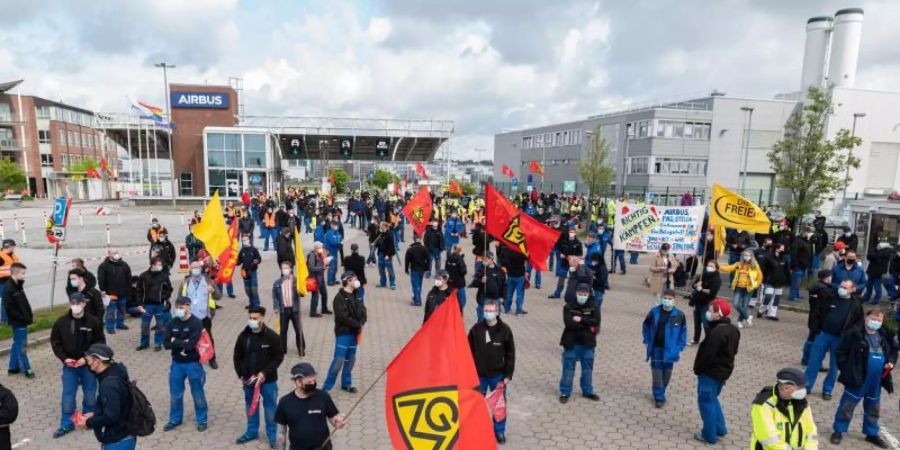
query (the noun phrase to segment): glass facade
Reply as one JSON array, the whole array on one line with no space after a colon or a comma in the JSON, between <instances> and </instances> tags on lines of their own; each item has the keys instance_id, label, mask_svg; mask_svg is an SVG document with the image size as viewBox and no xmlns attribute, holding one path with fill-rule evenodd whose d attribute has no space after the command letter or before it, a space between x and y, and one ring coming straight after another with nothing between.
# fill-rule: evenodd
<instances>
[{"instance_id":1,"label":"glass facade","mask_svg":"<svg viewBox=\"0 0 900 450\"><path fill-rule=\"evenodd\" d=\"M212 195L217 191L223 197L239 197L243 191L257 192L262 191L272 192L273 188L268 182L272 178L270 175L276 165L270 153L270 139L268 133L240 131L236 128L234 132L210 131L205 133L205 144L207 179L207 195Z\"/></svg>"}]
</instances>

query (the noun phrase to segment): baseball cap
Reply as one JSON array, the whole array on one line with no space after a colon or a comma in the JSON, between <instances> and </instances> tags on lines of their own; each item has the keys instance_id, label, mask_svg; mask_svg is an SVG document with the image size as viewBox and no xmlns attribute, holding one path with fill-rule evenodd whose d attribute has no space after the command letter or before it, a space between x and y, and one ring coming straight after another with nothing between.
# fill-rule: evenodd
<instances>
[{"instance_id":1,"label":"baseball cap","mask_svg":"<svg viewBox=\"0 0 900 450\"><path fill-rule=\"evenodd\" d=\"M295 380L298 378L303 378L317 375L316 374L316 371L310 363L305 362L301 362L293 366L291 370L291 379Z\"/></svg>"},{"instance_id":2,"label":"baseball cap","mask_svg":"<svg viewBox=\"0 0 900 450\"><path fill-rule=\"evenodd\" d=\"M341 281L343 282L349 279L356 278L356 274L352 271L348 271L350 270L344 272L341 276Z\"/></svg>"},{"instance_id":3,"label":"baseball cap","mask_svg":"<svg viewBox=\"0 0 900 450\"><path fill-rule=\"evenodd\" d=\"M731 311L731 307L729 303L725 300L720 298L718 298L711 303L714 307L716 309L720 312L723 317L728 317Z\"/></svg>"},{"instance_id":4,"label":"baseball cap","mask_svg":"<svg viewBox=\"0 0 900 450\"><path fill-rule=\"evenodd\" d=\"M176 306L185 305L189 305L191 304L191 300L189 297L185 296L180 296L175 300L175 304Z\"/></svg>"},{"instance_id":5,"label":"baseball cap","mask_svg":"<svg viewBox=\"0 0 900 450\"><path fill-rule=\"evenodd\" d=\"M779 384L789 384L802 387L806 385L807 380L804 371L796 368L789 367L781 369L777 374L776 378Z\"/></svg>"},{"instance_id":6,"label":"baseball cap","mask_svg":"<svg viewBox=\"0 0 900 450\"><path fill-rule=\"evenodd\" d=\"M449 273L445 270L439 270L438 272L437 270L434 276L434 279L445 278L449 278Z\"/></svg>"},{"instance_id":7,"label":"baseball cap","mask_svg":"<svg viewBox=\"0 0 900 450\"><path fill-rule=\"evenodd\" d=\"M834 249L837 250L841 250L845 248L846 246L844 242L840 241L839 241L834 244Z\"/></svg>"},{"instance_id":8,"label":"baseball cap","mask_svg":"<svg viewBox=\"0 0 900 450\"><path fill-rule=\"evenodd\" d=\"M2 242L2 247L16 246L16 244L15 240L11 239L4 239Z\"/></svg>"},{"instance_id":9,"label":"baseball cap","mask_svg":"<svg viewBox=\"0 0 900 450\"><path fill-rule=\"evenodd\" d=\"M114 355L113 350L107 345L103 343L93 343L84 354L88 357L96 358L102 361L108 361L112 359Z\"/></svg>"},{"instance_id":10,"label":"baseball cap","mask_svg":"<svg viewBox=\"0 0 900 450\"><path fill-rule=\"evenodd\" d=\"M590 293L592 291L591 286L585 283L579 283L576 287L576 292L588 292Z\"/></svg>"},{"instance_id":11,"label":"baseball cap","mask_svg":"<svg viewBox=\"0 0 900 450\"><path fill-rule=\"evenodd\" d=\"M73 292L69 297L69 303L83 303L87 302L87 298L80 292Z\"/></svg>"}]
</instances>

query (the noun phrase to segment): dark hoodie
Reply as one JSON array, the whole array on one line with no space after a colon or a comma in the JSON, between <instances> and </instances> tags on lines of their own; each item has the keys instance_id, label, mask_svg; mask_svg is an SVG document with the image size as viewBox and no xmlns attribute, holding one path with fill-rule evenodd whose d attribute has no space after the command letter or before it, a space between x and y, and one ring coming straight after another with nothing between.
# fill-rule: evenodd
<instances>
[{"instance_id":1,"label":"dark hoodie","mask_svg":"<svg viewBox=\"0 0 900 450\"><path fill-rule=\"evenodd\" d=\"M128 384L129 378L125 366L120 363L113 362L108 368L101 373L96 375L98 383L98 392L94 414L86 423L87 427L93 430L98 441L102 444L109 444L117 442L128 436L127 425L128 413L131 407L131 398Z\"/></svg>"},{"instance_id":2,"label":"dark hoodie","mask_svg":"<svg viewBox=\"0 0 900 450\"><path fill-rule=\"evenodd\" d=\"M734 360L738 350L740 338L740 331L731 322L729 318L725 317L711 322L706 338L701 343L697 352L694 364L694 374L703 375L722 382L726 381L734 370Z\"/></svg>"},{"instance_id":3,"label":"dark hoodie","mask_svg":"<svg viewBox=\"0 0 900 450\"><path fill-rule=\"evenodd\" d=\"M118 298L127 298L131 292L131 285L130 285L132 273L129 265L121 259L117 261L108 256L98 268L97 277L99 284L99 289L109 295L114 295Z\"/></svg>"}]
</instances>

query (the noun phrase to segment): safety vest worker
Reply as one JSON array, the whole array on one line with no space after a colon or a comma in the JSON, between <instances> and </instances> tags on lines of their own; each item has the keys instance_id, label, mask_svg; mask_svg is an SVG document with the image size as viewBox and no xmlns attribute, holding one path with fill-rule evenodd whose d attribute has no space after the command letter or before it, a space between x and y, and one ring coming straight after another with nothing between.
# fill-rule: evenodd
<instances>
[{"instance_id":1,"label":"safety vest worker","mask_svg":"<svg viewBox=\"0 0 900 450\"><path fill-rule=\"evenodd\" d=\"M763 389L754 400L751 410L751 416L753 429L751 439L750 450L800 449L805 450L818 450L817 429L806 396L806 377L804 372L796 368L785 368L776 373L777 384Z\"/></svg>"}]
</instances>

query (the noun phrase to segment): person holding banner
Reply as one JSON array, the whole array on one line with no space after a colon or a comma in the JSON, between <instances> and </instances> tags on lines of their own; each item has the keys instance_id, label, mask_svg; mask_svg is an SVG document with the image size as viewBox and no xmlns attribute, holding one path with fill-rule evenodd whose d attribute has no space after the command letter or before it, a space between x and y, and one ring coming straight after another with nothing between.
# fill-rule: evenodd
<instances>
[{"instance_id":1,"label":"person holding banner","mask_svg":"<svg viewBox=\"0 0 900 450\"><path fill-rule=\"evenodd\" d=\"M248 319L247 324L237 337L233 352L234 369L242 384L247 415L247 429L234 443L243 444L259 438L259 403L265 410L265 430L269 443L275 445L277 437L277 425L275 421L275 413L277 398L277 382L278 368L285 357L278 334L265 324L265 308L259 305L247 307Z\"/></svg>"},{"instance_id":2,"label":"person holding banner","mask_svg":"<svg viewBox=\"0 0 900 450\"><path fill-rule=\"evenodd\" d=\"M751 300L751 293L758 289L763 280L763 273L751 250L744 250L741 254L738 262L729 265L721 266L720 271L727 273L733 273L734 275L731 280L731 287L733 291L733 297L732 302L738 310L738 328L743 328L744 324L748 326L752 326L752 317L749 313L749 307Z\"/></svg>"},{"instance_id":3,"label":"person holding banner","mask_svg":"<svg viewBox=\"0 0 900 450\"><path fill-rule=\"evenodd\" d=\"M676 270L677 264L674 258L670 254L670 243L662 243L659 250L655 256L654 260L649 269L651 274L647 282L651 293L658 299L663 290L672 288L672 275Z\"/></svg>"},{"instance_id":4,"label":"person holding banner","mask_svg":"<svg viewBox=\"0 0 900 450\"><path fill-rule=\"evenodd\" d=\"M503 389L503 399L506 400L506 391L513 375L515 364L515 350L514 337L510 327L499 318L500 306L496 300L486 300L483 306L484 310L484 319L477 322L470 330L468 334L468 341L478 375L481 390L484 395L496 389ZM494 432L497 443L505 445L506 416L499 420L495 412L493 419Z\"/></svg>"}]
</instances>

